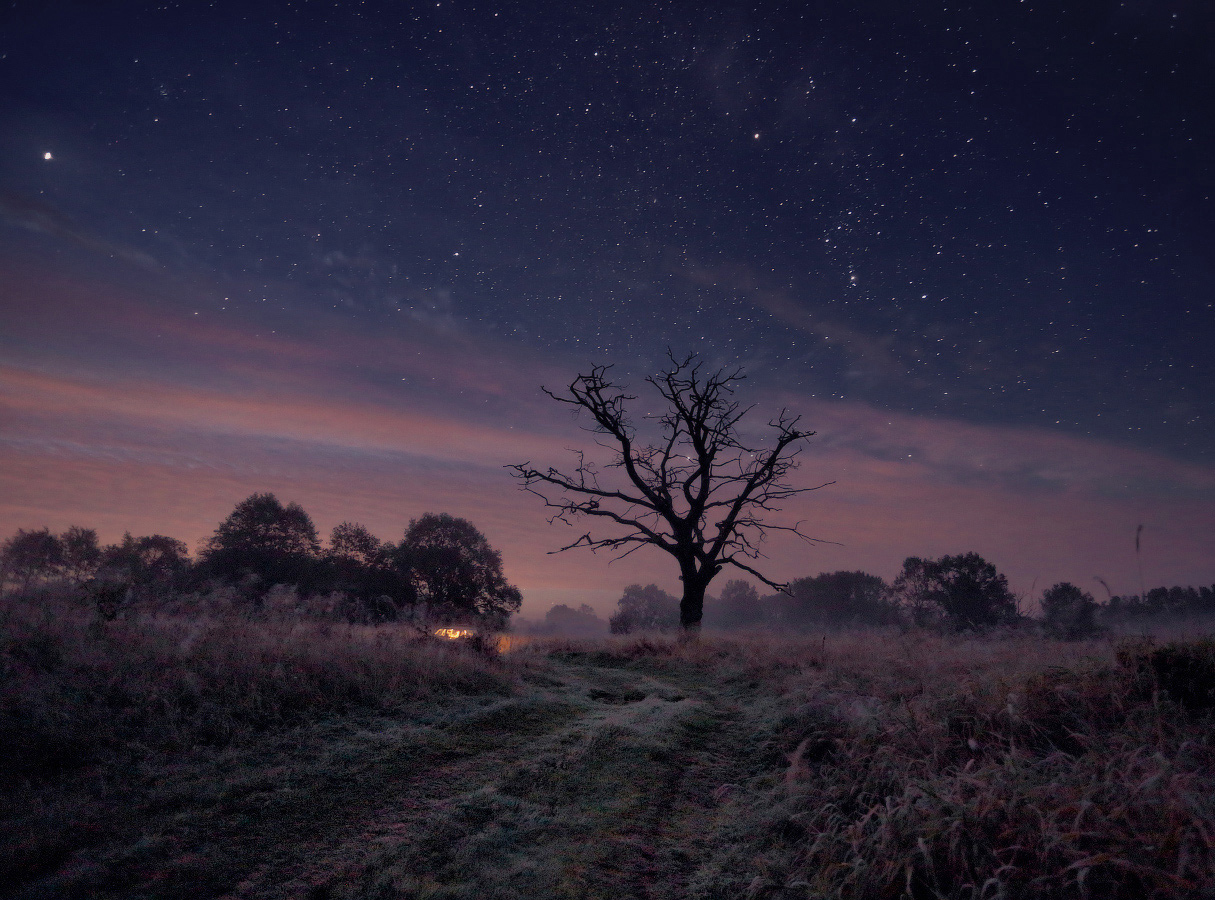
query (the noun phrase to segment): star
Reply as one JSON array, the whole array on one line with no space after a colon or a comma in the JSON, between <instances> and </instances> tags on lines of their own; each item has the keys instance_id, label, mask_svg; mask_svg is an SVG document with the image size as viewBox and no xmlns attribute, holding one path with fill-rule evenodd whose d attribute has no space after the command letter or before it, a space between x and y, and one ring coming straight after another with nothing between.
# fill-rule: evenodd
<instances>
[{"instance_id":1,"label":"star","mask_svg":"<svg viewBox=\"0 0 1215 900\"><path fill-rule=\"evenodd\" d=\"M47 161L53 160L53 156L50 151L46 151L43 155L43 159Z\"/></svg>"}]
</instances>

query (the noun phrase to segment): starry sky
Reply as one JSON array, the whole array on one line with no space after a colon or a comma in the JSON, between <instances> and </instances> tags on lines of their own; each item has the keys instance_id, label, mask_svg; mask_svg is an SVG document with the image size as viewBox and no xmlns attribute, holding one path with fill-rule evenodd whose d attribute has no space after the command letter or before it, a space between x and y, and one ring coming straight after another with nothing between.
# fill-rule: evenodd
<instances>
[{"instance_id":1,"label":"starry sky","mask_svg":"<svg viewBox=\"0 0 1215 900\"><path fill-rule=\"evenodd\" d=\"M635 386L672 352L745 368L757 439L768 416L787 406L815 430L797 478L833 483L782 514L833 545L772 542L767 570L777 580L854 567L892 578L905 556L981 551L1028 597L1064 578L1090 589L1215 582L1215 114L1215 10L1200 0L783 3L158 2L9 1L0 13L0 528L96 526L105 540L159 531L197 544L247 494L268 489L305 506L323 533L346 518L394 540L414 516L440 510L471 518L500 550L532 616L556 602L589 602L606 612L625 583L654 580L674 591L677 574L661 553L616 565L588 554L546 555L568 538L502 469L507 463L561 464L586 440L576 421L540 393L601 362Z\"/></svg>"}]
</instances>

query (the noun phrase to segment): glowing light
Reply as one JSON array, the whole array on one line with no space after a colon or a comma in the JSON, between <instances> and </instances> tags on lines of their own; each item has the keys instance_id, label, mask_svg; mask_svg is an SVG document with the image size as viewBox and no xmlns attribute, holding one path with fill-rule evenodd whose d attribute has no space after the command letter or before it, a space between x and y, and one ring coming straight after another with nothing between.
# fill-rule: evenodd
<instances>
[{"instance_id":1,"label":"glowing light","mask_svg":"<svg viewBox=\"0 0 1215 900\"><path fill-rule=\"evenodd\" d=\"M448 639L455 639L469 637L473 637L473 630L466 628L457 628L445 627L436 629L433 633L436 637L440 637Z\"/></svg>"},{"instance_id":2,"label":"glowing light","mask_svg":"<svg viewBox=\"0 0 1215 900\"><path fill-rule=\"evenodd\" d=\"M50 151L46 151L43 155L43 159L47 161L53 160L53 156Z\"/></svg>"}]
</instances>

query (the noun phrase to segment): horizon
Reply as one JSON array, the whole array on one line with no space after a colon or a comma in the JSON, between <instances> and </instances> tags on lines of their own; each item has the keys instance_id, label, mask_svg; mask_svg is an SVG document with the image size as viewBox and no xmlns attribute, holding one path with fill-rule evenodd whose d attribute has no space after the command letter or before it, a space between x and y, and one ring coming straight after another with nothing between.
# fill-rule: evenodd
<instances>
[{"instance_id":1,"label":"horizon","mask_svg":"<svg viewBox=\"0 0 1215 900\"><path fill-rule=\"evenodd\" d=\"M533 619L558 602L607 614L627 583L679 585L667 555L644 551L619 564L579 550L550 556L566 536L503 467L524 462L561 468L592 437L544 393L603 363L637 395L636 420L653 410L643 377L660 369L666 353L696 353L708 368L742 366L751 433L785 408L812 430L795 482L834 485L795 499L772 518L837 544L811 546L774 534L761 571L778 581L849 569L894 578L904 558L979 552L1031 601L1057 581L1129 595L1151 586L1215 584L1215 302L1211 302L1215 123L1206 113L1215 17L1197 6L1028 9L1010 1L973 12L872 1L851 12L775 3L702 15L638 5L569 8L533 3L497 13L455 3L282 10L224 1L206 11L135 3L101 11L57 1L8 11L0 51L0 536L25 528L95 527L103 542L160 532L196 547L244 497L263 491L302 505L324 536L346 519L396 542L411 519L438 511L468 519L490 539Z\"/></svg>"}]
</instances>

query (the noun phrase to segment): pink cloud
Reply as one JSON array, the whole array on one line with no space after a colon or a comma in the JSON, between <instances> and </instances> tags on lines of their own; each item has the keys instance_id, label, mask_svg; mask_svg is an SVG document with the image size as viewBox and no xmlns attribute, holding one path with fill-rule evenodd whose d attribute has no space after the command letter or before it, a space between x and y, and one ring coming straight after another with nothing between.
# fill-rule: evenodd
<instances>
[{"instance_id":1,"label":"pink cloud","mask_svg":"<svg viewBox=\"0 0 1215 900\"><path fill-rule=\"evenodd\" d=\"M295 334L271 334L243 320L214 321L158 299L168 282L138 289L115 282L90 284L8 265L5 333L13 340L0 367L0 536L21 527L87 525L114 541L123 531L168 533L196 545L245 495L268 490L305 505L323 532L344 519L362 521L384 538L399 538L411 517L442 510L472 519L504 553L508 573L529 596L525 612L541 615L551 602L596 602L603 612L626 583L654 581L677 590L674 568L660 552L639 553L618 566L586 553L547 554L569 540L561 526L549 526L537 499L519 490L502 465L529 460L538 465L568 465L566 449L592 443L566 409L542 396L539 385L563 386L587 360L548 359L488 338L429 331L417 324L404 334L351 332L333 319L313 318ZM905 556L979 551L1001 567L1023 593L1069 579L1091 590L1099 574L1120 592L1138 591L1140 563L1147 585L1215 582L1215 470L1146 452L1046 431L982 425L885 412L858 403L828 402L790 393L758 397L753 423L786 405L819 433L808 444L798 476L807 484L837 482L790 505L782 521L805 520L807 532L842 544L813 546L774 538L766 570L779 580L850 567L893 577ZM1145 524L1142 554L1134 554L1133 533Z\"/></svg>"}]
</instances>

